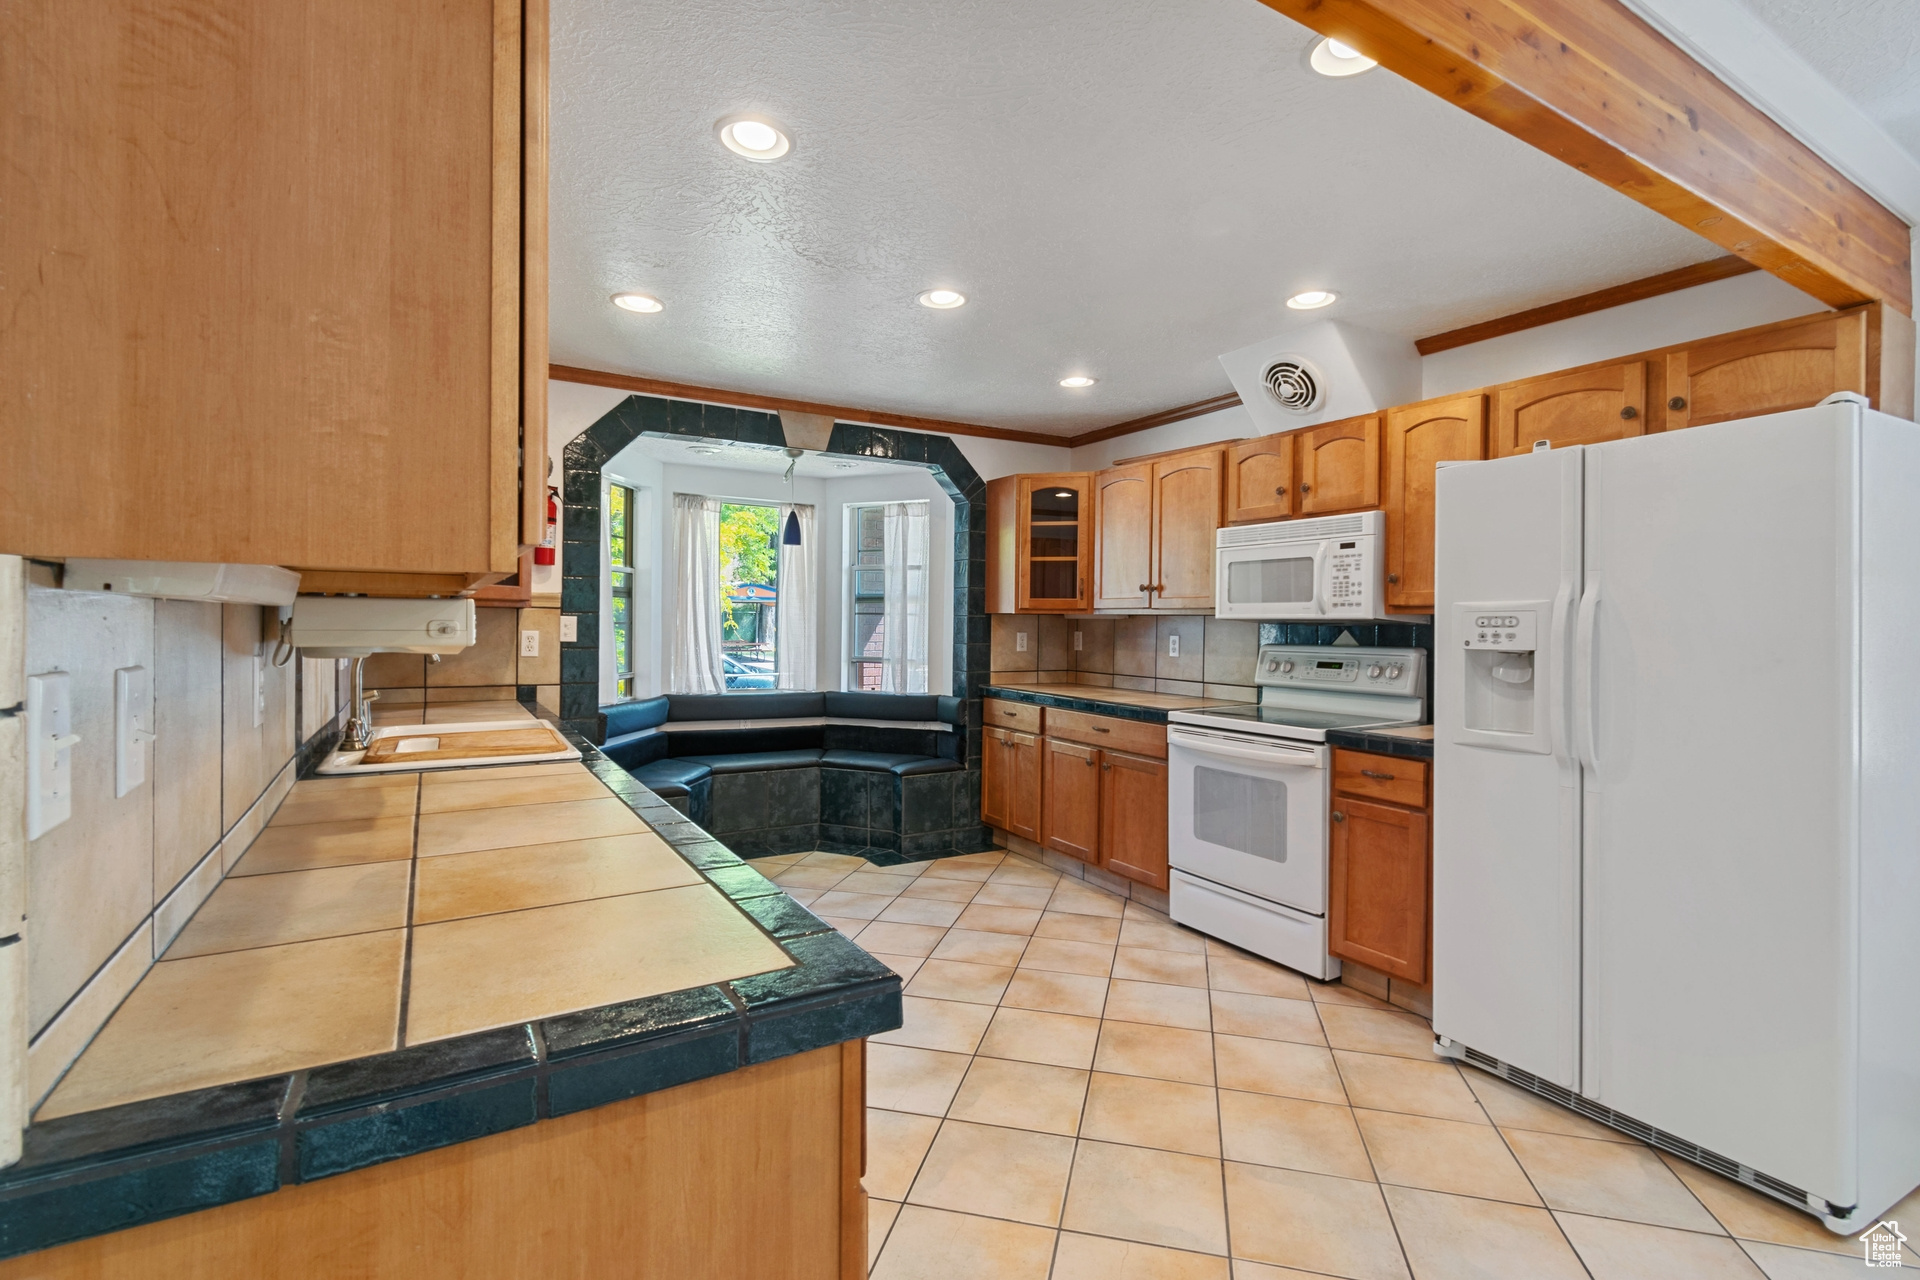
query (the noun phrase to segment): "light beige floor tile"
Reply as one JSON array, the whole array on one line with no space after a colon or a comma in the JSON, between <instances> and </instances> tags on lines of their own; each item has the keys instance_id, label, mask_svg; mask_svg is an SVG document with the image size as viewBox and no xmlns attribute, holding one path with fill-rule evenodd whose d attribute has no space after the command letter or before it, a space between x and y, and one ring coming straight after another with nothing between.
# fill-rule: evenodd
<instances>
[{"instance_id":1,"label":"light beige floor tile","mask_svg":"<svg viewBox=\"0 0 1920 1280\"><path fill-rule=\"evenodd\" d=\"M1460 1073L1494 1123L1503 1128L1514 1128L1633 1144L1633 1139L1477 1069L1462 1067Z\"/></svg>"},{"instance_id":2,"label":"light beige floor tile","mask_svg":"<svg viewBox=\"0 0 1920 1280\"><path fill-rule=\"evenodd\" d=\"M1130 897L1123 906L1124 919L1162 925L1171 925L1171 919L1164 911L1148 906L1144 901ZM1179 931L1200 941L1204 952L1207 937L1195 931L1181 927Z\"/></svg>"},{"instance_id":3,"label":"light beige floor tile","mask_svg":"<svg viewBox=\"0 0 1920 1280\"><path fill-rule=\"evenodd\" d=\"M797 864L772 873L769 878L784 888L795 889L829 890L846 878L847 873L833 868Z\"/></svg>"},{"instance_id":4,"label":"light beige floor tile","mask_svg":"<svg viewBox=\"0 0 1920 1280\"><path fill-rule=\"evenodd\" d=\"M1650 1148L1513 1129L1504 1136L1549 1208L1711 1233L1721 1229L1713 1217Z\"/></svg>"},{"instance_id":5,"label":"light beige floor tile","mask_svg":"<svg viewBox=\"0 0 1920 1280\"><path fill-rule=\"evenodd\" d=\"M1478 1124L1488 1123L1485 1113L1452 1064L1442 1060L1427 1062L1385 1055L1361 1054L1343 1050L1333 1053L1347 1094L1353 1105L1373 1110L1402 1112Z\"/></svg>"},{"instance_id":6,"label":"light beige floor tile","mask_svg":"<svg viewBox=\"0 0 1920 1280\"><path fill-rule=\"evenodd\" d=\"M1210 955L1207 961L1209 984L1214 990L1305 1000L1311 997L1306 979L1273 963L1248 957Z\"/></svg>"},{"instance_id":7,"label":"light beige floor tile","mask_svg":"<svg viewBox=\"0 0 1920 1280\"><path fill-rule=\"evenodd\" d=\"M1668 1280L1684 1276L1688 1280L1763 1280L1763 1274L1737 1243L1726 1237L1567 1213L1556 1213L1556 1218L1594 1280Z\"/></svg>"},{"instance_id":8,"label":"light beige floor tile","mask_svg":"<svg viewBox=\"0 0 1920 1280\"><path fill-rule=\"evenodd\" d=\"M991 873L991 867L974 864L964 864L958 859L943 859L920 876L921 882L944 880L972 883L977 886L986 883Z\"/></svg>"},{"instance_id":9,"label":"light beige floor tile","mask_svg":"<svg viewBox=\"0 0 1920 1280\"><path fill-rule=\"evenodd\" d=\"M936 1116L900 1112L869 1106L867 1110L867 1168L861 1182L871 1197L894 1201L904 1200L942 1121Z\"/></svg>"},{"instance_id":10,"label":"light beige floor tile","mask_svg":"<svg viewBox=\"0 0 1920 1280\"><path fill-rule=\"evenodd\" d=\"M1330 1051L1321 1046L1218 1034L1214 1038L1219 1087L1344 1105L1348 1101L1340 1077Z\"/></svg>"},{"instance_id":11,"label":"light beige floor tile","mask_svg":"<svg viewBox=\"0 0 1920 1280\"><path fill-rule=\"evenodd\" d=\"M788 967L793 961L716 889L702 884L418 926L413 931L406 1040L411 1044Z\"/></svg>"},{"instance_id":12,"label":"light beige floor tile","mask_svg":"<svg viewBox=\"0 0 1920 1280\"><path fill-rule=\"evenodd\" d=\"M404 927L411 865L405 862L389 861L229 879L218 886L165 953L165 959L175 959Z\"/></svg>"},{"instance_id":13,"label":"light beige floor tile","mask_svg":"<svg viewBox=\"0 0 1920 1280\"><path fill-rule=\"evenodd\" d=\"M871 869L870 864L863 858L856 856L823 851L814 851L806 854L800 861L799 865L823 867L842 870L849 873Z\"/></svg>"},{"instance_id":14,"label":"light beige floor tile","mask_svg":"<svg viewBox=\"0 0 1920 1280\"><path fill-rule=\"evenodd\" d=\"M1071 1136L1077 1133L1087 1087L1088 1071L991 1057L976 1057L948 1111L951 1119Z\"/></svg>"},{"instance_id":15,"label":"light beige floor tile","mask_svg":"<svg viewBox=\"0 0 1920 1280\"><path fill-rule=\"evenodd\" d=\"M874 1043L905 1045L954 1053L973 1054L995 1013L991 1006L964 1002L923 998L909 995L903 998L903 1027L871 1037Z\"/></svg>"},{"instance_id":16,"label":"light beige floor tile","mask_svg":"<svg viewBox=\"0 0 1920 1280\"><path fill-rule=\"evenodd\" d=\"M1204 989L1116 979L1111 982L1104 1016L1111 1020L1179 1027L1202 1031L1211 1028L1208 994Z\"/></svg>"},{"instance_id":17,"label":"light beige floor tile","mask_svg":"<svg viewBox=\"0 0 1920 1280\"><path fill-rule=\"evenodd\" d=\"M1207 964L1204 957L1182 952L1174 952L1127 947L1119 949L1115 954L1112 976L1116 978L1204 989L1208 986Z\"/></svg>"},{"instance_id":18,"label":"light beige floor tile","mask_svg":"<svg viewBox=\"0 0 1920 1280\"><path fill-rule=\"evenodd\" d=\"M1277 1168L1228 1162L1224 1167L1233 1256L1353 1280L1410 1280L1400 1246L1379 1187L1371 1183Z\"/></svg>"},{"instance_id":19,"label":"light beige floor tile","mask_svg":"<svg viewBox=\"0 0 1920 1280\"><path fill-rule=\"evenodd\" d=\"M868 863L867 872L874 874L884 874L903 881L910 881L916 879L933 864L930 860L910 863L883 865Z\"/></svg>"},{"instance_id":20,"label":"light beige floor tile","mask_svg":"<svg viewBox=\"0 0 1920 1280\"><path fill-rule=\"evenodd\" d=\"M908 1197L908 1203L1052 1227L1058 1225L1075 1146L1071 1137L949 1120L943 1123Z\"/></svg>"},{"instance_id":21,"label":"light beige floor tile","mask_svg":"<svg viewBox=\"0 0 1920 1280\"><path fill-rule=\"evenodd\" d=\"M839 917L816 912L820 919L850 940L865 929L871 922L866 919Z\"/></svg>"},{"instance_id":22,"label":"light beige floor tile","mask_svg":"<svg viewBox=\"0 0 1920 1280\"><path fill-rule=\"evenodd\" d=\"M420 816L416 852L422 857L504 847L648 832L647 826L621 800L609 796L604 799L521 805L498 810L470 810Z\"/></svg>"},{"instance_id":23,"label":"light beige floor tile","mask_svg":"<svg viewBox=\"0 0 1920 1280\"><path fill-rule=\"evenodd\" d=\"M538 803L607 799L611 794L605 785L584 768L562 776L500 779L491 778L453 782L423 788L420 800L420 813L443 813L474 809L491 809Z\"/></svg>"},{"instance_id":24,"label":"light beige floor tile","mask_svg":"<svg viewBox=\"0 0 1920 1280\"><path fill-rule=\"evenodd\" d=\"M1136 914L1129 914L1123 923L1119 941L1121 946L1182 952L1205 956L1205 943L1201 936L1190 931Z\"/></svg>"},{"instance_id":25,"label":"light beige floor tile","mask_svg":"<svg viewBox=\"0 0 1920 1280\"><path fill-rule=\"evenodd\" d=\"M997 1010L977 1050L981 1055L1083 1069L1091 1066L1100 1026L1097 1018L1016 1008L1003 1005Z\"/></svg>"},{"instance_id":26,"label":"light beige floor tile","mask_svg":"<svg viewBox=\"0 0 1920 1280\"><path fill-rule=\"evenodd\" d=\"M1743 1241L1739 1244L1769 1280L1856 1280L1863 1276L1899 1277L1904 1269L1910 1278L1914 1272L1909 1268L1867 1271L1859 1257L1845 1257L1827 1252L1800 1249L1753 1241Z\"/></svg>"},{"instance_id":27,"label":"light beige floor tile","mask_svg":"<svg viewBox=\"0 0 1920 1280\"><path fill-rule=\"evenodd\" d=\"M1543 1209L1386 1185L1383 1190L1413 1273L1422 1280L1586 1280L1586 1272L1550 1214Z\"/></svg>"},{"instance_id":28,"label":"light beige floor tile","mask_svg":"<svg viewBox=\"0 0 1920 1280\"><path fill-rule=\"evenodd\" d=\"M1108 983L1105 978L1028 969L1018 969L1000 1002L1012 1007L1098 1018L1103 1010Z\"/></svg>"},{"instance_id":29,"label":"light beige floor tile","mask_svg":"<svg viewBox=\"0 0 1920 1280\"><path fill-rule=\"evenodd\" d=\"M991 880L971 899L975 905L1007 907L1036 910L1045 908L1053 888Z\"/></svg>"},{"instance_id":30,"label":"light beige floor tile","mask_svg":"<svg viewBox=\"0 0 1920 1280\"><path fill-rule=\"evenodd\" d=\"M1059 1239L1051 1280L1229 1280L1229 1261L1223 1257L1163 1248L1155 1245L1063 1232Z\"/></svg>"},{"instance_id":31,"label":"light beige floor tile","mask_svg":"<svg viewBox=\"0 0 1920 1280\"><path fill-rule=\"evenodd\" d=\"M854 871L834 887L843 891L884 895L890 898L897 895L912 883L909 879L885 874L876 869Z\"/></svg>"},{"instance_id":32,"label":"light beige floor tile","mask_svg":"<svg viewBox=\"0 0 1920 1280\"><path fill-rule=\"evenodd\" d=\"M1498 1132L1490 1126L1399 1113L1355 1110L1379 1182L1538 1206L1540 1199Z\"/></svg>"},{"instance_id":33,"label":"light beige floor tile","mask_svg":"<svg viewBox=\"0 0 1920 1280\"><path fill-rule=\"evenodd\" d=\"M1804 1249L1853 1254L1860 1250L1851 1238L1830 1233L1816 1218L1679 1158L1661 1153L1660 1158L1729 1233L1740 1238ZM1617 1218L1630 1215L1608 1214Z\"/></svg>"},{"instance_id":34,"label":"light beige floor tile","mask_svg":"<svg viewBox=\"0 0 1920 1280\"><path fill-rule=\"evenodd\" d=\"M869 1271L874 1266L888 1234L901 1206L895 1202L869 1197L868 1207Z\"/></svg>"},{"instance_id":35,"label":"light beige floor tile","mask_svg":"<svg viewBox=\"0 0 1920 1280\"><path fill-rule=\"evenodd\" d=\"M783 892L797 903L803 906L808 905L824 894L825 890L810 889L787 886L780 886Z\"/></svg>"},{"instance_id":36,"label":"light beige floor tile","mask_svg":"<svg viewBox=\"0 0 1920 1280\"><path fill-rule=\"evenodd\" d=\"M875 958L888 966L904 983L910 981L924 962L924 957L892 955L876 951L869 951Z\"/></svg>"},{"instance_id":37,"label":"light beige floor tile","mask_svg":"<svg viewBox=\"0 0 1920 1280\"><path fill-rule=\"evenodd\" d=\"M1286 1267L1277 1267L1237 1258L1232 1261L1232 1280L1322 1280L1321 1275Z\"/></svg>"},{"instance_id":38,"label":"light beige floor tile","mask_svg":"<svg viewBox=\"0 0 1920 1280\"><path fill-rule=\"evenodd\" d=\"M1074 914L1050 910L1044 913L1034 932L1034 938L1053 939L1100 944L1112 949L1117 942L1121 923L1117 918Z\"/></svg>"},{"instance_id":39,"label":"light beige floor tile","mask_svg":"<svg viewBox=\"0 0 1920 1280\"><path fill-rule=\"evenodd\" d=\"M926 899L960 903L964 904L972 899L979 887L977 883L970 881L939 879L922 876L903 889L899 896L906 899Z\"/></svg>"},{"instance_id":40,"label":"light beige floor tile","mask_svg":"<svg viewBox=\"0 0 1920 1280\"><path fill-rule=\"evenodd\" d=\"M1039 866L1009 859L993 870L988 883L995 884L1043 888L1050 893L1062 881L1060 874Z\"/></svg>"},{"instance_id":41,"label":"light beige floor tile","mask_svg":"<svg viewBox=\"0 0 1920 1280\"><path fill-rule=\"evenodd\" d=\"M40 1120L388 1051L395 1048L405 931L393 930L156 963L106 1024L38 1113Z\"/></svg>"},{"instance_id":42,"label":"light beige floor tile","mask_svg":"<svg viewBox=\"0 0 1920 1280\"><path fill-rule=\"evenodd\" d=\"M1330 1046L1337 1049L1402 1056L1427 1061L1436 1060L1432 1050L1432 1032L1425 1021L1413 1015L1348 1006L1319 1003L1316 1008Z\"/></svg>"},{"instance_id":43,"label":"light beige floor tile","mask_svg":"<svg viewBox=\"0 0 1920 1280\"><path fill-rule=\"evenodd\" d=\"M874 1280L1047 1280L1056 1234L1052 1229L959 1213L944 1212L909 1204L902 1207L872 1273Z\"/></svg>"},{"instance_id":44,"label":"light beige floor tile","mask_svg":"<svg viewBox=\"0 0 1920 1280\"><path fill-rule=\"evenodd\" d=\"M934 959L953 960L1007 966L1017 965L1027 945L1025 936L972 930L956 926L948 931L931 954Z\"/></svg>"},{"instance_id":45,"label":"light beige floor tile","mask_svg":"<svg viewBox=\"0 0 1920 1280\"><path fill-rule=\"evenodd\" d=\"M702 877L658 837L648 834L479 851L421 860L417 870L413 919L418 924L703 883Z\"/></svg>"},{"instance_id":46,"label":"light beige floor tile","mask_svg":"<svg viewBox=\"0 0 1920 1280\"><path fill-rule=\"evenodd\" d=\"M887 922L917 924L946 928L953 925L964 909L961 903L921 897L910 897L904 894L895 898L876 918Z\"/></svg>"},{"instance_id":47,"label":"light beige floor tile","mask_svg":"<svg viewBox=\"0 0 1920 1280\"><path fill-rule=\"evenodd\" d=\"M1212 991L1211 997L1213 1027L1220 1033L1320 1045L1327 1044L1315 1006L1309 1001L1232 992Z\"/></svg>"},{"instance_id":48,"label":"light beige floor tile","mask_svg":"<svg viewBox=\"0 0 1920 1280\"><path fill-rule=\"evenodd\" d=\"M1316 1003L1343 1005L1381 1010L1392 1010L1394 1005L1340 982L1328 982L1308 981L1310 996Z\"/></svg>"},{"instance_id":49,"label":"light beige floor tile","mask_svg":"<svg viewBox=\"0 0 1920 1280\"><path fill-rule=\"evenodd\" d=\"M1022 961L1023 968L1106 977L1111 969L1115 948L1106 944L1036 937L1029 943Z\"/></svg>"},{"instance_id":50,"label":"light beige floor tile","mask_svg":"<svg viewBox=\"0 0 1920 1280\"><path fill-rule=\"evenodd\" d=\"M1227 1253L1227 1232L1219 1162L1211 1158L1130 1146L1082 1140L1074 1160L1072 1182L1062 1226L1068 1230L1213 1254Z\"/></svg>"},{"instance_id":51,"label":"light beige floor tile","mask_svg":"<svg viewBox=\"0 0 1920 1280\"><path fill-rule=\"evenodd\" d=\"M972 1059L965 1055L875 1042L868 1047L867 1086L869 1107L937 1117L944 1115Z\"/></svg>"},{"instance_id":52,"label":"light beige floor tile","mask_svg":"<svg viewBox=\"0 0 1920 1280\"><path fill-rule=\"evenodd\" d=\"M810 905L816 914L829 915L844 919L873 920L896 900L891 896L850 892L838 887L824 893Z\"/></svg>"},{"instance_id":53,"label":"light beige floor tile","mask_svg":"<svg viewBox=\"0 0 1920 1280\"><path fill-rule=\"evenodd\" d=\"M955 922L956 927L963 929L996 932L1026 936L1030 935L1038 923L1041 913L1038 909L981 905L977 897L972 903L966 906Z\"/></svg>"},{"instance_id":54,"label":"light beige floor tile","mask_svg":"<svg viewBox=\"0 0 1920 1280\"><path fill-rule=\"evenodd\" d=\"M411 816L317 822L286 826L270 825L262 831L231 870L231 877L243 877L345 865L411 859L413 848L414 820Z\"/></svg>"},{"instance_id":55,"label":"light beige floor tile","mask_svg":"<svg viewBox=\"0 0 1920 1280\"><path fill-rule=\"evenodd\" d=\"M1215 1091L1209 1087L1137 1076L1095 1072L1092 1077L1080 1132L1083 1138L1217 1158L1221 1153L1219 1113Z\"/></svg>"},{"instance_id":56,"label":"light beige floor tile","mask_svg":"<svg viewBox=\"0 0 1920 1280\"><path fill-rule=\"evenodd\" d=\"M1270 1095L1220 1090L1219 1099L1223 1154L1229 1160L1372 1181L1373 1171L1349 1107Z\"/></svg>"},{"instance_id":57,"label":"light beige floor tile","mask_svg":"<svg viewBox=\"0 0 1920 1280\"><path fill-rule=\"evenodd\" d=\"M906 924L876 921L869 924L857 937L863 949L898 955L910 955L924 958L932 953L946 935L946 930L936 926Z\"/></svg>"},{"instance_id":58,"label":"light beige floor tile","mask_svg":"<svg viewBox=\"0 0 1920 1280\"><path fill-rule=\"evenodd\" d=\"M1014 973L1012 967L930 959L924 962L907 989L906 993L935 999L956 1000L989 1005L998 1004Z\"/></svg>"},{"instance_id":59,"label":"light beige floor tile","mask_svg":"<svg viewBox=\"0 0 1920 1280\"><path fill-rule=\"evenodd\" d=\"M269 826L281 828L318 822L366 821L383 818L411 819L415 812L419 787L417 777L386 780L386 785L357 785L368 781L360 778L298 781L272 817ZM338 787L335 782L346 782L348 786Z\"/></svg>"},{"instance_id":60,"label":"light beige floor tile","mask_svg":"<svg viewBox=\"0 0 1920 1280\"><path fill-rule=\"evenodd\" d=\"M1123 916L1124 900L1104 891L1064 877L1055 888L1048 904L1049 912L1082 915L1118 920Z\"/></svg>"},{"instance_id":61,"label":"light beige floor tile","mask_svg":"<svg viewBox=\"0 0 1920 1280\"><path fill-rule=\"evenodd\" d=\"M1103 1022L1094 1062L1095 1070L1207 1085L1214 1083L1211 1037L1202 1032L1175 1028L1118 1022Z\"/></svg>"}]
</instances>

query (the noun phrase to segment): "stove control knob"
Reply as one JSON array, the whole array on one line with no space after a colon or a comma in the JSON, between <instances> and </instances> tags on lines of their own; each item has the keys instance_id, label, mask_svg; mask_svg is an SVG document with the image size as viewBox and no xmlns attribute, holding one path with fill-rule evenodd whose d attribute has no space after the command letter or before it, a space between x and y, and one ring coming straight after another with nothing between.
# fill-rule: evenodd
<instances>
[{"instance_id":1,"label":"stove control knob","mask_svg":"<svg viewBox=\"0 0 1920 1280\"><path fill-rule=\"evenodd\" d=\"M1295 664L1292 660L1285 660L1280 663L1280 670L1283 674L1293 672Z\"/></svg>"},{"instance_id":2,"label":"stove control knob","mask_svg":"<svg viewBox=\"0 0 1920 1280\"><path fill-rule=\"evenodd\" d=\"M1382 675L1383 669L1379 664L1369 666L1367 674L1371 678L1377 679Z\"/></svg>"},{"instance_id":3,"label":"stove control knob","mask_svg":"<svg viewBox=\"0 0 1920 1280\"><path fill-rule=\"evenodd\" d=\"M1270 672L1275 671L1279 669L1279 660L1274 658L1269 658L1265 664L1265 669Z\"/></svg>"},{"instance_id":4,"label":"stove control knob","mask_svg":"<svg viewBox=\"0 0 1920 1280\"><path fill-rule=\"evenodd\" d=\"M1396 663L1390 665L1387 669L1387 678L1396 680L1401 676L1403 669L1401 665Z\"/></svg>"}]
</instances>

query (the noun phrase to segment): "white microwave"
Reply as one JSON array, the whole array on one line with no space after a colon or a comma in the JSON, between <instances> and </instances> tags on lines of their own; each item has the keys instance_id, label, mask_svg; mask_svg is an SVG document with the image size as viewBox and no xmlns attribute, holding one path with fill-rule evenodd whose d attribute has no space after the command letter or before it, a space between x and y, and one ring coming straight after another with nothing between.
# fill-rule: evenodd
<instances>
[{"instance_id":1,"label":"white microwave","mask_svg":"<svg viewBox=\"0 0 1920 1280\"><path fill-rule=\"evenodd\" d=\"M1383 564L1384 512L1376 510L1341 515L1220 528L1216 540L1216 617L1269 620L1376 619L1384 616Z\"/></svg>"}]
</instances>

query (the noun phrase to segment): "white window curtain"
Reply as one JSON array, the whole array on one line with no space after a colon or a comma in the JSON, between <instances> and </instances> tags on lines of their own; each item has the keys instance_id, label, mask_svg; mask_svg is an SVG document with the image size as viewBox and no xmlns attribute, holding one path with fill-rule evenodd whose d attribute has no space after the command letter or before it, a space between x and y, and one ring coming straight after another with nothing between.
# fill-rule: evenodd
<instances>
[{"instance_id":1,"label":"white window curtain","mask_svg":"<svg viewBox=\"0 0 1920 1280\"><path fill-rule=\"evenodd\" d=\"M882 683L882 692L924 694L928 689L928 653L930 570L930 516L927 502L886 503L884 513L885 578Z\"/></svg>"},{"instance_id":2,"label":"white window curtain","mask_svg":"<svg viewBox=\"0 0 1920 1280\"><path fill-rule=\"evenodd\" d=\"M723 691L722 667L719 532L721 500L696 495L674 494L676 616L672 630L669 692L688 694L716 694Z\"/></svg>"},{"instance_id":3,"label":"white window curtain","mask_svg":"<svg viewBox=\"0 0 1920 1280\"><path fill-rule=\"evenodd\" d=\"M811 504L780 505L778 527L783 530L789 513L797 515L801 538L800 547L780 546L777 570L777 606L776 685L779 690L810 691L816 687L817 666L816 653L818 576L815 507Z\"/></svg>"}]
</instances>

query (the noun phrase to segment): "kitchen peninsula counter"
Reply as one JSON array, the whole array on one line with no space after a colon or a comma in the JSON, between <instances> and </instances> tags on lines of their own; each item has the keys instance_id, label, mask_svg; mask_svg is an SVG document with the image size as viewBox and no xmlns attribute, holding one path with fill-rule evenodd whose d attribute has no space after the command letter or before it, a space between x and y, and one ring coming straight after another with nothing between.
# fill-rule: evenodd
<instances>
[{"instance_id":1,"label":"kitchen peninsula counter","mask_svg":"<svg viewBox=\"0 0 1920 1280\"><path fill-rule=\"evenodd\" d=\"M988 684L982 696L1066 710L1165 724L1169 711L1244 704L1240 700L1064 683L1028 684Z\"/></svg>"}]
</instances>

